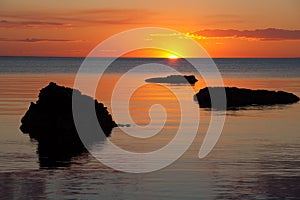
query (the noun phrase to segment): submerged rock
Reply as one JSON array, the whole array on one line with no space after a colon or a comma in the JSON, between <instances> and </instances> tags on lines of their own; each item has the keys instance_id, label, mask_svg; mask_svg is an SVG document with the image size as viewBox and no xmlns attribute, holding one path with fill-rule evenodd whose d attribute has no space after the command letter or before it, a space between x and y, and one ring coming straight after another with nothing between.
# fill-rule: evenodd
<instances>
[{"instance_id":1,"label":"submerged rock","mask_svg":"<svg viewBox=\"0 0 300 200\"><path fill-rule=\"evenodd\" d=\"M198 81L195 77L194 75L183 75L185 76L179 75L169 75L171 76L164 77L160 77L150 78L145 80L146 82L157 83L162 83L179 84L185 84L187 83L194 84Z\"/></svg>"},{"instance_id":2,"label":"submerged rock","mask_svg":"<svg viewBox=\"0 0 300 200\"><path fill-rule=\"evenodd\" d=\"M106 107L101 103L88 96L82 94L77 90L57 85L58 84L52 82L40 91L38 101L35 103L31 103L30 107L21 120L22 124L19 129L24 133L28 133L30 137L38 141L38 151L40 158L49 157L62 158L78 154L86 150L76 130L73 118L72 109L72 95L75 91L81 102L95 102L95 108L98 121L104 133L103 138L110 135L113 128L117 126L113 120ZM84 122L86 127L89 127L89 121L88 119ZM89 132L88 129L86 135Z\"/></svg>"},{"instance_id":3,"label":"submerged rock","mask_svg":"<svg viewBox=\"0 0 300 200\"><path fill-rule=\"evenodd\" d=\"M207 87L200 90L195 96L199 103L200 107L207 108L211 108L211 101L210 97L209 90L216 93L220 92L225 89L227 104L227 109L236 108L236 107L253 106L275 105L276 104L288 104L295 103L299 101L299 97L291 93L286 92L282 91L257 90L233 87L211 87L209 88ZM216 105L219 109L218 105Z\"/></svg>"}]
</instances>

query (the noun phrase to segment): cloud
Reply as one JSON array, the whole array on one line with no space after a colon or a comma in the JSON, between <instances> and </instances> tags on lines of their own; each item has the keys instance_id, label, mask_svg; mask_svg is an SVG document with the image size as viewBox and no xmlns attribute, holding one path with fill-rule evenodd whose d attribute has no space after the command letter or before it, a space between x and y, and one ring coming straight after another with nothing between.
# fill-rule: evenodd
<instances>
[{"instance_id":1,"label":"cloud","mask_svg":"<svg viewBox=\"0 0 300 200\"><path fill-rule=\"evenodd\" d=\"M32 43L49 42L81 42L81 40L74 40L58 39L52 39L38 38L34 38L18 39L14 39L4 38L0 38L0 42L17 42Z\"/></svg>"},{"instance_id":2,"label":"cloud","mask_svg":"<svg viewBox=\"0 0 300 200\"><path fill-rule=\"evenodd\" d=\"M267 41L288 40L300 40L300 30L291 30L281 29L271 28L266 28L268 29L245 30L241 30L229 29L225 30L221 29L205 29L195 32L189 36L193 37L208 37L227 38L225 37L232 38L240 38L253 39L263 41Z\"/></svg>"},{"instance_id":3,"label":"cloud","mask_svg":"<svg viewBox=\"0 0 300 200\"><path fill-rule=\"evenodd\" d=\"M72 24L66 23L55 22L37 21L24 21L0 20L0 27L5 28L10 28L27 27L31 28L38 27L72 27Z\"/></svg>"},{"instance_id":4,"label":"cloud","mask_svg":"<svg viewBox=\"0 0 300 200\"><path fill-rule=\"evenodd\" d=\"M205 15L202 17L206 20L202 22L202 25L207 26L213 27L220 26L229 25L229 26L233 24L241 24L245 23L250 19L244 19L246 18L240 15L228 14L212 14L210 15Z\"/></svg>"},{"instance_id":5,"label":"cloud","mask_svg":"<svg viewBox=\"0 0 300 200\"><path fill-rule=\"evenodd\" d=\"M140 24L145 22L144 20L148 18L149 16L153 16L155 13L147 10L145 9L90 9L86 10L82 10L72 11L69 13L69 17L65 17L65 15L61 16L58 15L57 19L65 21L67 21L75 23L82 22L89 25L93 25L110 24L112 25L117 24Z\"/></svg>"},{"instance_id":6,"label":"cloud","mask_svg":"<svg viewBox=\"0 0 300 200\"><path fill-rule=\"evenodd\" d=\"M154 12L151 12L145 9L89 9L85 10L71 11L70 14L81 14L79 15L85 14L100 15L111 16L115 16L134 15L134 14L141 15L154 14Z\"/></svg>"},{"instance_id":7,"label":"cloud","mask_svg":"<svg viewBox=\"0 0 300 200\"><path fill-rule=\"evenodd\" d=\"M24 12L16 14L8 12L4 12L0 13L0 27L5 28L47 27L67 27L99 25L134 24L140 24L144 23L147 18L154 15L154 13L144 9L89 9L87 10L68 11L62 12L53 12L49 13L45 12Z\"/></svg>"}]
</instances>

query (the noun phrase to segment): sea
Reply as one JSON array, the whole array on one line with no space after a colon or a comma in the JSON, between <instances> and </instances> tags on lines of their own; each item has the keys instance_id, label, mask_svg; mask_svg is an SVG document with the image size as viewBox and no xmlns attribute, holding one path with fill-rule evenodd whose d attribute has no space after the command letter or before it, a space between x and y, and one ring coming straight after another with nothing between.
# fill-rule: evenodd
<instances>
[{"instance_id":1,"label":"sea","mask_svg":"<svg viewBox=\"0 0 300 200\"><path fill-rule=\"evenodd\" d=\"M140 172L137 166L128 165L128 169L137 169L136 173L116 169L101 162L95 155L107 156L100 147L92 153L85 152L59 164L49 166L41 164L37 150L38 142L20 131L21 119L29 107L30 103L38 100L39 91L51 82L68 87L73 87L84 58L47 57L0 57L0 199L111 199L116 200L127 199L165 199L169 200L180 199L188 200L193 199L300 199L300 103L283 105L252 107L224 111L215 111L200 107L193 97L200 89L209 86L209 77L203 77L186 59L144 58L118 58L107 66L96 86L87 86L96 88L95 93L86 93L104 104L120 126L113 129L111 136L108 140L118 147L127 151L141 154L160 150L174 139L179 129L183 130L185 135L189 136L195 123L194 113L199 113L195 137L192 142L179 158L160 168L145 172ZM212 60L202 58L202 65L214 63L218 70L225 86L282 91L290 92L300 96L300 58L216 58ZM215 146L205 157L199 159L199 152L210 124L214 119L212 115L222 116L225 120L223 128ZM161 77L172 74L161 65L167 66L183 75L195 75L199 81L194 85L184 84L168 84L137 82L143 77ZM103 67L95 65L83 74L88 79L100 78L97 69ZM126 164L128 158L113 152L109 154L111 160L116 163ZM147 166L160 162L180 149L172 148L171 152L148 162ZM135 128L149 125L153 128L137 132L133 135L128 134ZM190 101L189 106L182 109L179 102ZM124 94L133 86L136 87L129 97ZM127 80L121 84L118 82L124 75ZM131 70L140 65L145 66L137 71ZM159 109L152 109L154 105L160 105ZM174 91L180 92L177 97ZM156 133L149 136L152 130Z\"/></svg>"}]
</instances>

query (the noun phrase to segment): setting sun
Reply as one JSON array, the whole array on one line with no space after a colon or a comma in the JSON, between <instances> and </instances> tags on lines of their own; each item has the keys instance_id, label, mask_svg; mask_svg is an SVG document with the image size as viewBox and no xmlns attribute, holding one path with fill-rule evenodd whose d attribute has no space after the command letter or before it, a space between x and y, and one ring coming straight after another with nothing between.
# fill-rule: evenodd
<instances>
[{"instance_id":1,"label":"setting sun","mask_svg":"<svg viewBox=\"0 0 300 200\"><path fill-rule=\"evenodd\" d=\"M179 57L175 55L172 55L168 56L168 59L178 59Z\"/></svg>"}]
</instances>

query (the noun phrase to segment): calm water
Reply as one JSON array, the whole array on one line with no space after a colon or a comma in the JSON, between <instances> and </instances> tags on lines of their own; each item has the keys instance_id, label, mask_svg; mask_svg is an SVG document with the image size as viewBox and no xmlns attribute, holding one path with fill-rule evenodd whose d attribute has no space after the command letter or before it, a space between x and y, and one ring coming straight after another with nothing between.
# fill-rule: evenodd
<instances>
[{"instance_id":1,"label":"calm water","mask_svg":"<svg viewBox=\"0 0 300 200\"><path fill-rule=\"evenodd\" d=\"M222 134L217 144L211 153L203 159L198 159L198 153L210 119L211 112L200 108L196 102L190 105L189 113L199 108L201 113L200 127L196 138L191 146L182 157L171 165L159 171L143 174L132 174L116 171L105 166L88 154L73 157L71 161L62 166L55 168L40 167L38 156L36 152L37 144L19 130L20 120L28 108L31 101L36 101L39 90L52 81L72 88L75 74L83 60L79 58L42 58L20 57L0 57L0 180L0 199L285 199L298 199L300 195L300 128L299 124L300 114L300 103L283 106L277 106L243 110L229 111L226 116L226 121ZM133 94L130 104L130 111L133 119L139 126L149 123L148 111L151 105L158 103L163 105L167 112L168 116L165 126L159 134L149 139L135 139L123 133L120 128L115 128L110 139L117 145L127 150L137 152L149 152L160 148L167 144L175 135L180 121L180 112L178 112L178 102L169 90L176 89L181 91L183 98L193 98L187 91L190 86L184 85L161 85L149 84L141 87ZM252 88L257 88L288 91L300 96L300 59L216 59L215 61L224 78L225 85ZM152 59L122 59L112 64L105 75L101 80L95 97L101 101L111 110L111 93L116 82L123 73L135 66L147 63L157 63L169 65L182 73L189 74L194 72L187 63L182 60ZM135 83L136 78L141 74L131 74L130 80L123 90ZM204 82L197 76L200 80L192 89L196 91L205 86ZM150 69L149 76L158 76L166 73L162 71L155 71ZM122 95L120 95L120 102L119 109L125 112L127 108L122 107ZM128 124L128 119L124 116L118 123ZM159 122L160 113L154 113ZM115 159L119 159L117 154Z\"/></svg>"}]
</instances>

